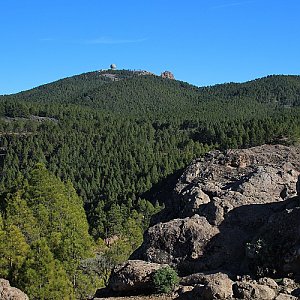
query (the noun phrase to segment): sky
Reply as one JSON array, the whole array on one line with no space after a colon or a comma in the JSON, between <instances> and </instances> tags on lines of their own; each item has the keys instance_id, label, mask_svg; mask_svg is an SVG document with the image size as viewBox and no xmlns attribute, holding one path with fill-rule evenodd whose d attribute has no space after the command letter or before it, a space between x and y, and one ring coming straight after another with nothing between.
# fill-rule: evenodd
<instances>
[{"instance_id":1,"label":"sky","mask_svg":"<svg viewBox=\"0 0 300 300\"><path fill-rule=\"evenodd\" d=\"M173 72L175 78L199 86L203 86L229 82L242 82L273 74L300 74L300 0L294 0L157 0L83 0L0 0L0 95L14 93L77 74L107 68L114 62L119 69L142 69L158 74L166 70Z\"/></svg>"}]
</instances>

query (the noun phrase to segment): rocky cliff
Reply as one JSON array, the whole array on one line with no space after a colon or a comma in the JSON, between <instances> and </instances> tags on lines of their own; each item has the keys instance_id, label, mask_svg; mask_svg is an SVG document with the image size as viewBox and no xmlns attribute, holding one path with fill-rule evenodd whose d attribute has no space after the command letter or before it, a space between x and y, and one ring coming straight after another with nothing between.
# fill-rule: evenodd
<instances>
[{"instance_id":1,"label":"rocky cliff","mask_svg":"<svg viewBox=\"0 0 300 300\"><path fill-rule=\"evenodd\" d=\"M138 273L139 264L147 263L147 270L151 269L150 264L154 264L156 270L158 264L168 264L176 268L181 276L181 287L173 298L188 297L195 299L295 299L300 295L298 280L300 276L300 179L300 148L277 145L266 145L242 150L231 150L224 153L217 151L210 152L203 158L195 160L184 172L177 183L165 209L156 220L161 220L145 232L143 245L131 256L132 261L126 262L127 266L117 267L111 276L110 289L121 291L118 287L122 286L128 291L128 284L134 273ZM138 286L140 290L151 287L151 277L148 272L143 284L130 283L130 286ZM126 275L127 268L131 270Z\"/></svg>"}]
</instances>

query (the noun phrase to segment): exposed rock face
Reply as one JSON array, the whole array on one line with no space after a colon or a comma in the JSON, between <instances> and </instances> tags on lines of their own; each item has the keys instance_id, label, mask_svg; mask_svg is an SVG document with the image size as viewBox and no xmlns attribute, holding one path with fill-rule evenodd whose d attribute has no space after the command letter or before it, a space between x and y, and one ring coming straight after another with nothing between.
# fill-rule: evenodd
<instances>
[{"instance_id":1,"label":"exposed rock face","mask_svg":"<svg viewBox=\"0 0 300 300\"><path fill-rule=\"evenodd\" d=\"M256 256L253 258L257 260L257 256L264 256L265 260L263 266L271 270L276 270L275 275L287 274L292 273L300 276L300 207L290 207L281 212L275 213L270 217L268 221L258 232L252 242L253 245L260 243L260 249ZM271 253L277 251L276 259Z\"/></svg>"},{"instance_id":2,"label":"exposed rock face","mask_svg":"<svg viewBox=\"0 0 300 300\"><path fill-rule=\"evenodd\" d=\"M131 257L159 263L174 263L182 273L200 272L221 269L232 274L242 274L249 271L245 245L258 238L257 234L260 230L271 233L267 228L274 228L272 235L282 226L288 214L294 215L295 225L294 229L290 229L289 238L295 235L287 249L297 253L298 235L294 232L298 230L297 209L292 213L286 210L292 209L298 205L297 192L296 186L300 172L300 149L277 145L266 145L243 150L231 150L224 154L219 151L210 152L204 158L195 160L185 171L175 187L172 205L168 206L163 215L175 220L166 220L150 228L145 236L143 245ZM292 260L298 265L297 254ZM279 222L275 227L272 221ZM269 222L273 224L265 228ZM299 241L299 256L300 254L300 239Z\"/></svg>"},{"instance_id":3,"label":"exposed rock face","mask_svg":"<svg viewBox=\"0 0 300 300\"><path fill-rule=\"evenodd\" d=\"M11 287L9 281L8 281L4 279L0 279L0 299L3 300L29 300L28 296L20 290L14 287Z\"/></svg>"},{"instance_id":4,"label":"exposed rock face","mask_svg":"<svg viewBox=\"0 0 300 300\"><path fill-rule=\"evenodd\" d=\"M224 216L234 208L251 204L263 204L281 201L294 196L297 194L296 187L300 170L300 161L299 163L300 150L296 148L292 148L279 145L273 146L263 146L241 150L230 150L225 154L218 151L214 151L207 154L205 158L196 160L188 167L182 176L175 189L175 207L180 208L179 215L185 215L189 213L186 207L188 202L195 202L199 197L203 197L203 193L210 197L210 201L204 208L201 202L198 206L198 211L194 208L190 213L191 214L199 212L207 217L212 224L218 225L224 220ZM195 193L195 190L201 191L202 195Z\"/></svg>"},{"instance_id":5,"label":"exposed rock face","mask_svg":"<svg viewBox=\"0 0 300 300\"><path fill-rule=\"evenodd\" d=\"M147 261L154 261L158 263L166 263L170 264L179 262L183 259L195 259L202 256L206 245L211 238L219 232L217 228L209 224L205 217L201 217L197 214L189 218L181 219L177 219L164 223L160 223L150 228L145 238L144 247L141 247L138 254L141 258Z\"/></svg>"},{"instance_id":6,"label":"exposed rock face","mask_svg":"<svg viewBox=\"0 0 300 300\"><path fill-rule=\"evenodd\" d=\"M133 260L122 264L115 267L110 277L109 282L109 288L115 292L121 292L139 291L144 292L153 289L153 284L151 280L151 275L157 270L162 267L167 266L138 260Z\"/></svg>"},{"instance_id":7,"label":"exposed rock face","mask_svg":"<svg viewBox=\"0 0 300 300\"><path fill-rule=\"evenodd\" d=\"M175 79L174 75L169 71L165 71L161 73L161 76L162 78Z\"/></svg>"},{"instance_id":8,"label":"exposed rock face","mask_svg":"<svg viewBox=\"0 0 300 300\"><path fill-rule=\"evenodd\" d=\"M152 263L169 264L177 268L181 276L193 274L182 278L178 299L294 299L300 296L300 285L298 281L300 277L300 148L277 145L265 145L243 150L231 150L224 153L217 151L210 152L203 158L195 160L184 172L175 187L171 201L168 201L165 209L158 222L145 233L143 245L132 255L130 259L141 259ZM285 278L279 283L268 277ZM239 277L246 274L253 277Z\"/></svg>"}]
</instances>

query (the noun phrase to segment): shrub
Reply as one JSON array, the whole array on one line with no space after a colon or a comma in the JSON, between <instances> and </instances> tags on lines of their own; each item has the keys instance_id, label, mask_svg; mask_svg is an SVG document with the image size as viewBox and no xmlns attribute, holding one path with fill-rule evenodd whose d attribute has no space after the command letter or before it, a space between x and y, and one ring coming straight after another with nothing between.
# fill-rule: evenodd
<instances>
[{"instance_id":1,"label":"shrub","mask_svg":"<svg viewBox=\"0 0 300 300\"><path fill-rule=\"evenodd\" d=\"M153 281L156 292L161 293L168 293L172 291L179 282L179 278L176 271L170 267L169 266L158 269L154 274L153 277Z\"/></svg>"}]
</instances>

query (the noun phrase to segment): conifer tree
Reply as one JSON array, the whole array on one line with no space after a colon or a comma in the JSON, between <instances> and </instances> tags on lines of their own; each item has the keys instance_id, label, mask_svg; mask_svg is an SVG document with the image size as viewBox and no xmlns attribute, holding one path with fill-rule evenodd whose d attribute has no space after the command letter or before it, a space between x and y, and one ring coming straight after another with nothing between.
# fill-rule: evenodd
<instances>
[{"instance_id":1,"label":"conifer tree","mask_svg":"<svg viewBox=\"0 0 300 300\"><path fill-rule=\"evenodd\" d=\"M51 300L62 299L67 300L75 299L75 297L72 285L61 263L57 260L55 260L51 251L47 244L46 239L42 239L33 243L31 247L31 250L23 266L21 274L18 279L19 284L29 296L30 299L37 300Z\"/></svg>"}]
</instances>

